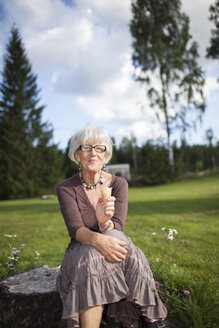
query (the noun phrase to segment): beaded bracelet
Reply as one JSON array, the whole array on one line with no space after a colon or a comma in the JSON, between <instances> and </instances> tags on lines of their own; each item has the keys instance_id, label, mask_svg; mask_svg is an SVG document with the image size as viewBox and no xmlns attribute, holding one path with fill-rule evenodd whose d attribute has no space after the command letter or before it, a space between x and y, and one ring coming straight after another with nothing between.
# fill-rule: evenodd
<instances>
[{"instance_id":1,"label":"beaded bracelet","mask_svg":"<svg viewBox=\"0 0 219 328\"><path fill-rule=\"evenodd\" d=\"M104 232L109 229L109 228L113 222L110 220L109 221L106 227L104 228L98 223L99 230L102 232Z\"/></svg>"}]
</instances>

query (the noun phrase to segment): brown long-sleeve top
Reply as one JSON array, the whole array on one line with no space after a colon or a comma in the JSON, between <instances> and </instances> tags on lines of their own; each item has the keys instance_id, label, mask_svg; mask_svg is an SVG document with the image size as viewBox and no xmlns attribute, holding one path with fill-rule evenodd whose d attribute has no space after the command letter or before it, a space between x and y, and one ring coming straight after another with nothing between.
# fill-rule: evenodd
<instances>
[{"instance_id":1,"label":"brown long-sleeve top","mask_svg":"<svg viewBox=\"0 0 219 328\"><path fill-rule=\"evenodd\" d=\"M75 237L77 230L81 227L86 227L94 231L98 232L99 230L96 216L95 209L89 200L80 180L79 174L77 174L67 179L58 184L57 189L57 194L62 214L71 239L71 243L74 244L76 241ZM124 224L126 219L128 206L128 186L127 181L123 178L112 175L111 183L109 187L112 187L112 196L116 197L115 206L115 210L112 220L114 224L114 228L118 230L123 231Z\"/></svg>"}]
</instances>

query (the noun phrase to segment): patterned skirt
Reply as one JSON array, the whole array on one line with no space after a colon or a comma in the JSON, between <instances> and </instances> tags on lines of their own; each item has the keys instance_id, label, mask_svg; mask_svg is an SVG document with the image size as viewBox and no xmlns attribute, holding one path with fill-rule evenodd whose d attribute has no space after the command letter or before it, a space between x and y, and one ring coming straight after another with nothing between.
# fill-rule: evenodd
<instances>
[{"instance_id":1,"label":"patterned skirt","mask_svg":"<svg viewBox=\"0 0 219 328\"><path fill-rule=\"evenodd\" d=\"M78 242L72 247L68 247L65 254L60 270L60 274L57 279L57 286L63 305L62 320L72 320L72 327L79 327L79 314L91 307L100 305L104 305L106 315L117 323L122 323L123 327L132 328L140 327L140 317L143 316L150 318L166 318L167 314L167 310L160 299L155 286L155 282L149 264L142 251L132 243L131 239L122 232L115 230L111 230L103 233L117 238L126 242L128 251L126 258L123 262L112 263L105 259L98 249L92 246L82 244Z\"/></svg>"}]
</instances>

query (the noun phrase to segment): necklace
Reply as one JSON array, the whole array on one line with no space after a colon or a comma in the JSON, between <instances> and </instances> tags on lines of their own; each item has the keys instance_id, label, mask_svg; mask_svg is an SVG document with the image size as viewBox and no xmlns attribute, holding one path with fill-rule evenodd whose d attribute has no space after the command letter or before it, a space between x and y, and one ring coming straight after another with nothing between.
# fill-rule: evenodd
<instances>
[{"instance_id":1,"label":"necklace","mask_svg":"<svg viewBox=\"0 0 219 328\"><path fill-rule=\"evenodd\" d=\"M86 184L84 180L83 179L82 174L80 175L80 179L82 183L82 184L87 190L91 190L96 188L101 184L103 184L103 178L101 174L102 172L101 170L100 176L97 183L92 185Z\"/></svg>"}]
</instances>

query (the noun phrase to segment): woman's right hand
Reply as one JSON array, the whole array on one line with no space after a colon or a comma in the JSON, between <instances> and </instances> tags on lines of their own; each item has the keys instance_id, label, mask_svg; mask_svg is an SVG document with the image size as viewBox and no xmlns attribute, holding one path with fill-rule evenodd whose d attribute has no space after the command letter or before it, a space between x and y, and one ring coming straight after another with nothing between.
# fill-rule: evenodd
<instances>
[{"instance_id":1,"label":"woman's right hand","mask_svg":"<svg viewBox=\"0 0 219 328\"><path fill-rule=\"evenodd\" d=\"M111 262L121 262L126 259L127 249L126 251L125 245L126 247L126 243L114 237L100 234L98 239L97 246L96 246L106 259Z\"/></svg>"}]
</instances>

